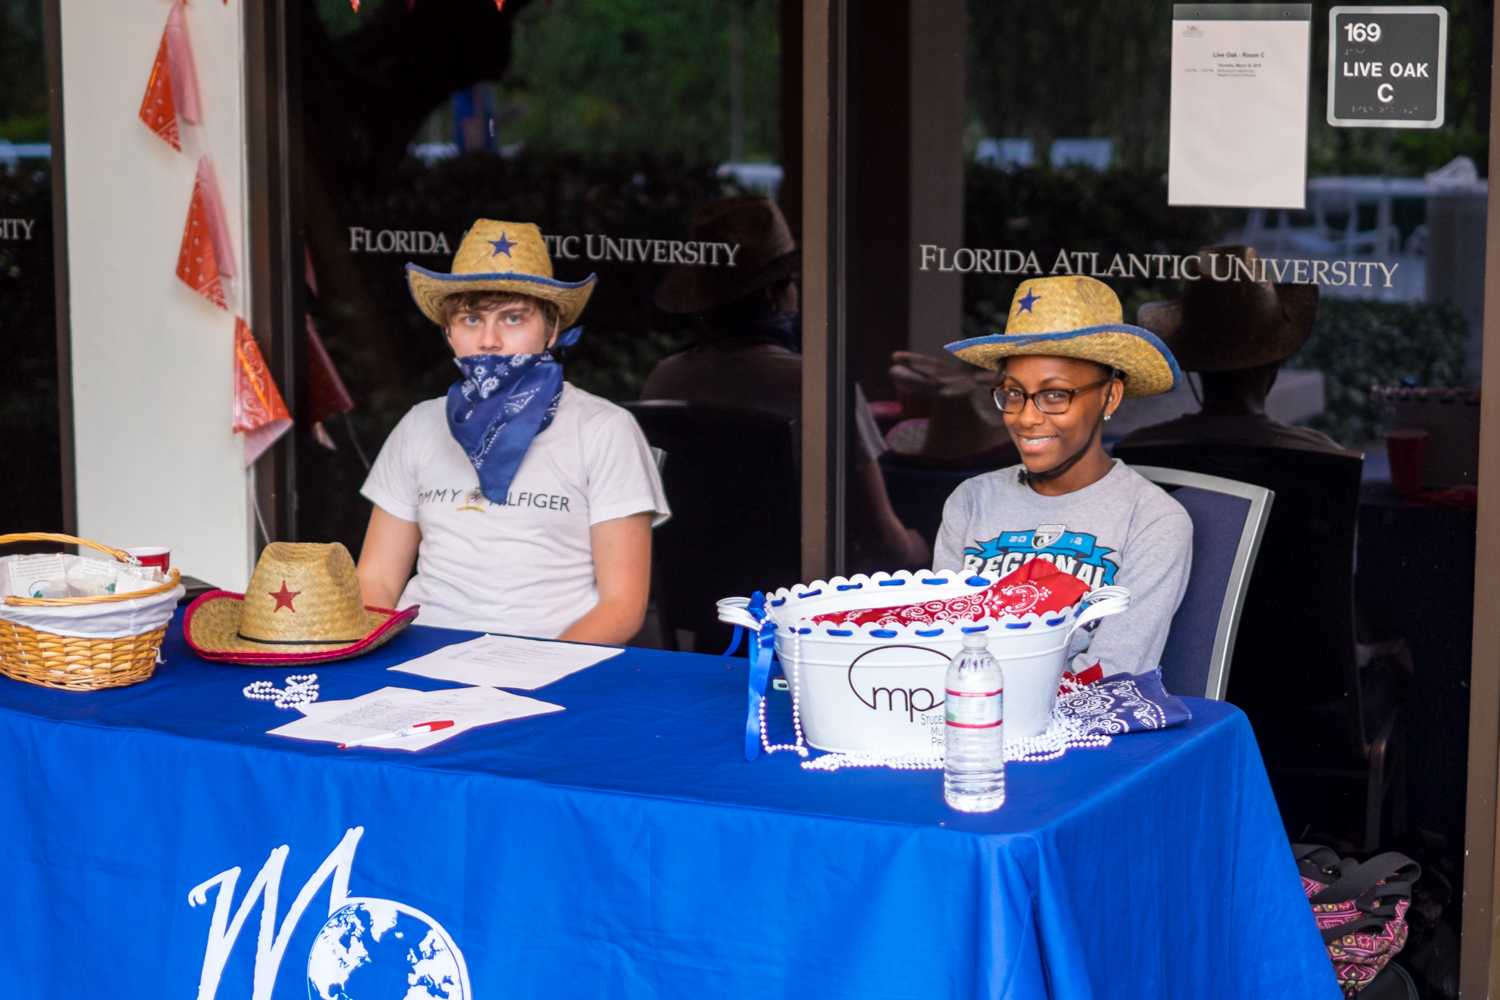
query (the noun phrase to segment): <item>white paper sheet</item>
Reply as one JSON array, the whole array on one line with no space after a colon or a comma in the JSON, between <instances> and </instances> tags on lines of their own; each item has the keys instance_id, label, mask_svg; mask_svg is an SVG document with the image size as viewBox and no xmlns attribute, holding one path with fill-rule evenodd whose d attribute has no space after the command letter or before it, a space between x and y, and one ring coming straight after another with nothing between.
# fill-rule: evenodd
<instances>
[{"instance_id":1,"label":"white paper sheet","mask_svg":"<svg viewBox=\"0 0 1500 1000\"><path fill-rule=\"evenodd\" d=\"M505 636L486 635L470 641L448 646L388 669L459 683L532 690L622 653L623 649L534 640Z\"/></svg>"},{"instance_id":2,"label":"white paper sheet","mask_svg":"<svg viewBox=\"0 0 1500 1000\"><path fill-rule=\"evenodd\" d=\"M1178 4L1172 27L1168 204L1173 205L1303 209L1305 202L1311 21L1310 5L1277 5L1254 20L1247 11L1269 5ZM1225 13L1237 7L1244 13Z\"/></svg>"},{"instance_id":3,"label":"white paper sheet","mask_svg":"<svg viewBox=\"0 0 1500 1000\"><path fill-rule=\"evenodd\" d=\"M469 687L426 692L396 687L386 687L353 699L311 703L302 707L305 714L300 719L271 730L268 734L298 739L350 744L385 737L420 723L445 720L454 722L450 728L393 739L382 739L371 748L412 751L424 749L470 729L512 719L563 711L564 707L487 687Z\"/></svg>"}]
</instances>

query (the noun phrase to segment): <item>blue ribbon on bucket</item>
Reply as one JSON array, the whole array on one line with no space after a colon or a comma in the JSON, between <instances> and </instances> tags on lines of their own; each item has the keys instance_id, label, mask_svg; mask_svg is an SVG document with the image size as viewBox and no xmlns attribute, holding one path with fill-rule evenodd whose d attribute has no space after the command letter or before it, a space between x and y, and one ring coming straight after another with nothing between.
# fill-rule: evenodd
<instances>
[{"instance_id":1,"label":"blue ribbon on bucket","mask_svg":"<svg viewBox=\"0 0 1500 1000\"><path fill-rule=\"evenodd\" d=\"M746 609L760 624L758 630L749 634L747 653L749 665L747 684L747 711L744 733L745 757L747 761L754 760L762 752L759 725L760 711L769 679L770 669L775 656L775 623L768 618L764 592L755 591ZM736 626L734 636L725 655L733 655L740 643L742 627Z\"/></svg>"}]
</instances>

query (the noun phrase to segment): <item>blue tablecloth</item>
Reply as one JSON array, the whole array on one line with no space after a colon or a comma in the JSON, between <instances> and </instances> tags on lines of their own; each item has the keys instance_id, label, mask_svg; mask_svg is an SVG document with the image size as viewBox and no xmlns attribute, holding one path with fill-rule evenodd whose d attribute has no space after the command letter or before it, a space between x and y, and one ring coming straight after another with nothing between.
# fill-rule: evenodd
<instances>
[{"instance_id":1,"label":"blue tablecloth","mask_svg":"<svg viewBox=\"0 0 1500 1000\"><path fill-rule=\"evenodd\" d=\"M0 679L1 955L13 990L67 996L218 998L464 996L442 982L464 959L469 998L721 997L779 998L1106 997L1338 997L1331 970L1302 895L1249 725L1232 706L1192 700L1192 724L1008 770L1009 802L996 814L969 817L946 809L936 772L804 772L787 753L748 764L741 757L744 661L634 650L537 692L568 711L471 731L420 754L304 743L264 735L292 714L240 696L243 685L279 671L205 664L185 650L174 622L163 664L149 683L107 692L62 693ZM325 699L353 696L387 684L425 688L446 686L383 668L469 634L414 627L369 657L317 668Z\"/></svg>"}]
</instances>

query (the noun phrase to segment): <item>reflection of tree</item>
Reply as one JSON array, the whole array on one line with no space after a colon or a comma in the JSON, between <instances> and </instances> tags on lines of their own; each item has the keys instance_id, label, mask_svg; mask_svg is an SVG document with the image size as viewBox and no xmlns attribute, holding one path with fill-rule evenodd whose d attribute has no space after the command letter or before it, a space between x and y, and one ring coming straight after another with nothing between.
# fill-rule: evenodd
<instances>
[{"instance_id":1,"label":"reflection of tree","mask_svg":"<svg viewBox=\"0 0 1500 1000\"><path fill-rule=\"evenodd\" d=\"M743 157L752 160L774 160L777 150L779 47L777 0L558 0L550 5L536 5L517 21L514 70L502 89L506 98L519 102L525 111L506 138L524 140L529 146L573 152L670 154L717 163L731 157L732 46L739 37L744 90Z\"/></svg>"},{"instance_id":2,"label":"reflection of tree","mask_svg":"<svg viewBox=\"0 0 1500 1000\"><path fill-rule=\"evenodd\" d=\"M969 0L968 88L971 112L989 136L1025 136L1036 140L1043 157L1051 139L1059 137L1114 137L1116 160L1130 166L1162 165L1167 159L1171 5L1154 0L1112 0L1108 3L1058 2L1054 0Z\"/></svg>"},{"instance_id":3,"label":"reflection of tree","mask_svg":"<svg viewBox=\"0 0 1500 1000\"><path fill-rule=\"evenodd\" d=\"M405 155L406 146L424 119L452 93L481 81L503 78L511 61L511 38L515 20L531 0L509 0L501 14L493 4L479 0L419 0L409 11L402 2L365 5L355 32L331 33L317 5L299 4L306 140L310 151L317 150L318 160L346 180L357 174L368 180L378 178Z\"/></svg>"},{"instance_id":4,"label":"reflection of tree","mask_svg":"<svg viewBox=\"0 0 1500 1000\"><path fill-rule=\"evenodd\" d=\"M33 141L46 139L48 122L47 107L48 94L42 34L42 0L0 0L0 139L15 141Z\"/></svg>"}]
</instances>

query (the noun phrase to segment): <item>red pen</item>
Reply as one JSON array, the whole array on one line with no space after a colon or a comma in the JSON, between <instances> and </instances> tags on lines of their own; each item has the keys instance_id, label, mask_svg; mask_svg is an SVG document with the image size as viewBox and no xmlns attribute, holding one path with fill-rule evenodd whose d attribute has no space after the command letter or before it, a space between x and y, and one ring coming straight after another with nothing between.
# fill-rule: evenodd
<instances>
[{"instance_id":1,"label":"red pen","mask_svg":"<svg viewBox=\"0 0 1500 1000\"><path fill-rule=\"evenodd\" d=\"M339 744L339 749L378 744L417 735L425 734L442 730L453 726L454 722L450 720L435 720L415 724L394 732L378 735L355 741Z\"/></svg>"}]
</instances>

